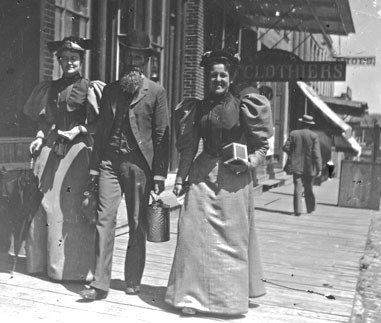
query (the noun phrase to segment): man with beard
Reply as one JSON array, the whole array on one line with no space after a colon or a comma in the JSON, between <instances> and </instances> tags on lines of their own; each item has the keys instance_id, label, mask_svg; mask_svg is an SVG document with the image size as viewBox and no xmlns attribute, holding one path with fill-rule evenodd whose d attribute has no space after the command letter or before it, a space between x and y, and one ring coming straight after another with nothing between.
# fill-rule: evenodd
<instances>
[{"instance_id":1,"label":"man with beard","mask_svg":"<svg viewBox=\"0 0 381 323\"><path fill-rule=\"evenodd\" d=\"M116 217L122 194L124 193L126 202L129 228L129 239L125 262L125 293L130 294L135 294L139 292L145 263L146 247L146 211L152 189L158 195L164 190L164 182L167 175L169 151L169 124L167 100L164 88L148 79L143 74L143 70L153 52L150 46L150 38L143 32L135 30L120 40L125 49L124 64L124 75L117 81L105 86L101 103L101 108L90 165L91 179L89 185L90 191L98 186L99 200L97 215L96 264L94 281L90 284L90 288L83 290L80 295L89 301L106 298L110 286Z\"/></svg>"}]
</instances>

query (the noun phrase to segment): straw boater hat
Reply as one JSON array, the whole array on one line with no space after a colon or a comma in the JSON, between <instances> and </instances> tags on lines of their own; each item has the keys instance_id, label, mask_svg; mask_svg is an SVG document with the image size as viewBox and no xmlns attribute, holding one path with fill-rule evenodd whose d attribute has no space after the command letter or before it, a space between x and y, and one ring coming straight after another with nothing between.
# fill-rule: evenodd
<instances>
[{"instance_id":1,"label":"straw boater hat","mask_svg":"<svg viewBox=\"0 0 381 323\"><path fill-rule=\"evenodd\" d=\"M90 39L76 37L74 36L69 36L71 37L66 37L62 40L60 41L56 41L48 42L47 45L50 52L55 53L53 52L58 52L58 53L66 49L71 50L82 52L83 52L91 48L92 43Z\"/></svg>"},{"instance_id":2,"label":"straw boater hat","mask_svg":"<svg viewBox=\"0 0 381 323\"><path fill-rule=\"evenodd\" d=\"M315 123L312 116L308 115L303 115L303 117L298 119L298 121L302 122L303 123L311 125L315 125Z\"/></svg>"},{"instance_id":3,"label":"straw boater hat","mask_svg":"<svg viewBox=\"0 0 381 323\"><path fill-rule=\"evenodd\" d=\"M120 38L120 44L126 48L129 49L134 50L141 51L145 52L148 56L152 56L153 50L150 46L150 38L145 32L137 30L132 30L132 31L127 34L128 35L122 36Z\"/></svg>"}]
</instances>

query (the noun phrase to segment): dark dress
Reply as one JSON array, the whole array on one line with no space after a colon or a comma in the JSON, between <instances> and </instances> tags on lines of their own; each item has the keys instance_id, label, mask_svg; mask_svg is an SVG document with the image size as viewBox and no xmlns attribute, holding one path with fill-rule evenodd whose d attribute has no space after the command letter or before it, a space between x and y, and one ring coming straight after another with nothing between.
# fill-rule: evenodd
<instances>
[{"instance_id":1,"label":"dark dress","mask_svg":"<svg viewBox=\"0 0 381 323\"><path fill-rule=\"evenodd\" d=\"M257 164L264 158L268 147L267 139L272 133L271 111L267 99L256 94L249 99L250 95L246 97L246 105L229 93L219 100L208 98L202 101L190 100L182 102L176 109L176 115L178 119L177 138L177 147L180 153L180 163L176 182L184 181L189 174L190 187L186 195L179 219L178 230L178 240L166 295L166 302L176 307L189 307L201 312L236 315L248 312L248 297L258 297L265 294L262 278L262 269L254 221L253 180L252 171L247 171L237 175L225 166L221 157L221 147L232 142L242 143L248 145L248 151ZM203 142L203 152L195 158L200 137Z\"/></svg>"},{"instance_id":2,"label":"dark dress","mask_svg":"<svg viewBox=\"0 0 381 323\"><path fill-rule=\"evenodd\" d=\"M99 81L90 82L78 75L69 79L62 78L55 81L43 82L36 87L25 105L24 112L32 118L38 120L40 129L44 132L46 141L35 163L34 172L40 180L40 188L44 195L40 206L32 222L26 244L27 268L28 273L47 273L50 278L57 280L83 281L92 279L95 262L94 256L95 228L90 226L83 217L80 210L83 193L85 191L89 172L89 161L92 144L91 134L99 111L98 104L104 84ZM86 127L88 134L79 134L73 141L61 140L57 134L59 130L63 131L70 130L77 125L82 125Z\"/></svg>"}]
</instances>

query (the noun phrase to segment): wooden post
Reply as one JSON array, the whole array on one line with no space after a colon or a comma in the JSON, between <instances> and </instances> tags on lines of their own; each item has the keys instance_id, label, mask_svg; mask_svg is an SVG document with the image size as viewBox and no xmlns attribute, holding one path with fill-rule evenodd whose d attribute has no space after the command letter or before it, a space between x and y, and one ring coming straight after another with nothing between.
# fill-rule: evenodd
<instances>
[{"instance_id":1,"label":"wooden post","mask_svg":"<svg viewBox=\"0 0 381 323\"><path fill-rule=\"evenodd\" d=\"M99 11L98 22L97 20L99 30L98 31L98 56L99 54L98 61L98 78L102 81L106 82L106 54L107 46L106 42L107 30L107 1L99 1Z\"/></svg>"},{"instance_id":2,"label":"wooden post","mask_svg":"<svg viewBox=\"0 0 381 323\"><path fill-rule=\"evenodd\" d=\"M377 161L378 154L380 141L380 127L377 121L375 119L374 123L373 136L373 148L372 157L372 161L375 162Z\"/></svg>"}]
</instances>

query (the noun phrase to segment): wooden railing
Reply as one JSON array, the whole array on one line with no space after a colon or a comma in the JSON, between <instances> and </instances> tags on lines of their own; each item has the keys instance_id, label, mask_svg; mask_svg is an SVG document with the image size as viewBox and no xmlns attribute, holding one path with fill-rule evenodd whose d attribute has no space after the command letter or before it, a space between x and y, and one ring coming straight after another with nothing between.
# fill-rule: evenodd
<instances>
[{"instance_id":1,"label":"wooden railing","mask_svg":"<svg viewBox=\"0 0 381 323\"><path fill-rule=\"evenodd\" d=\"M34 138L28 137L2 137L0 140L0 164L2 165L6 164L7 165L12 164L29 163L30 159L29 146Z\"/></svg>"}]
</instances>

